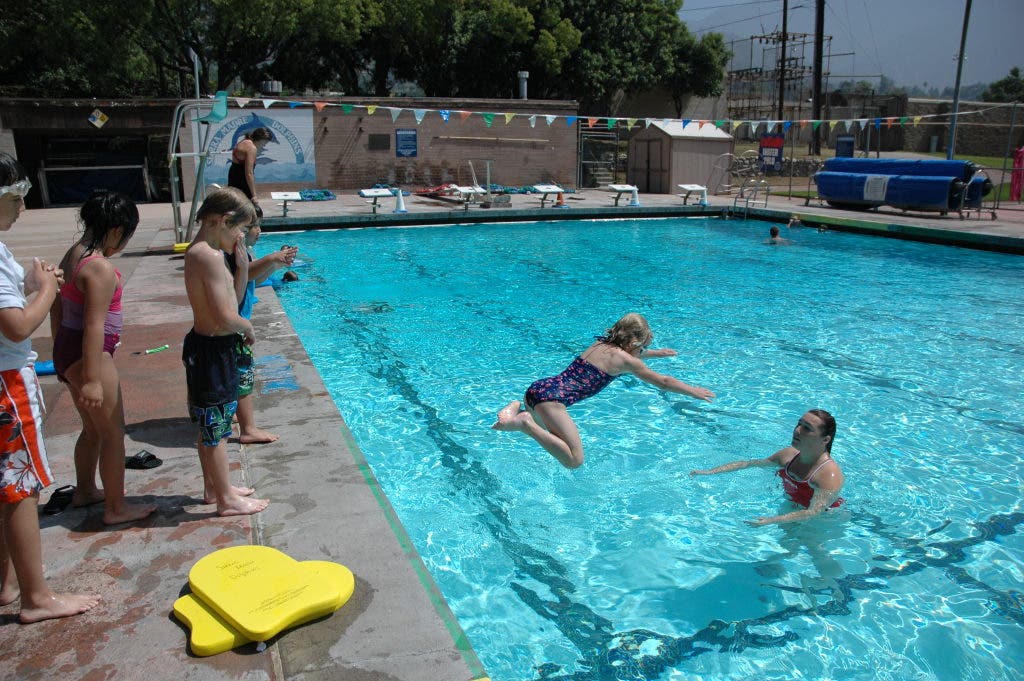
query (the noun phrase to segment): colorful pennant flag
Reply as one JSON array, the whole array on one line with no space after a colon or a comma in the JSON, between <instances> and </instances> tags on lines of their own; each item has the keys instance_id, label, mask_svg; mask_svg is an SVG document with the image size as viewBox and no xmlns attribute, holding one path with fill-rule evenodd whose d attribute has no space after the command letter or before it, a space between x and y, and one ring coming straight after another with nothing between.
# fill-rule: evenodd
<instances>
[{"instance_id":1,"label":"colorful pennant flag","mask_svg":"<svg viewBox=\"0 0 1024 681\"><path fill-rule=\"evenodd\" d=\"M388 107L391 117L393 123L397 121L398 118L403 110L402 108L392 107Z\"/></svg>"},{"instance_id":2,"label":"colorful pennant flag","mask_svg":"<svg viewBox=\"0 0 1024 681\"><path fill-rule=\"evenodd\" d=\"M426 113L426 109L414 109L413 111L414 115L417 125L421 123Z\"/></svg>"},{"instance_id":3,"label":"colorful pennant flag","mask_svg":"<svg viewBox=\"0 0 1024 681\"><path fill-rule=\"evenodd\" d=\"M535 128L536 120L537 116L535 115L530 115L528 118L529 124L531 128Z\"/></svg>"},{"instance_id":4,"label":"colorful pennant flag","mask_svg":"<svg viewBox=\"0 0 1024 681\"><path fill-rule=\"evenodd\" d=\"M350 104L343 104L342 103L341 108L344 114L348 114L352 112L353 108L354 107Z\"/></svg>"},{"instance_id":5,"label":"colorful pennant flag","mask_svg":"<svg viewBox=\"0 0 1024 681\"><path fill-rule=\"evenodd\" d=\"M507 125L512 121L516 114L514 113L505 113L504 116L505 124Z\"/></svg>"},{"instance_id":6,"label":"colorful pennant flag","mask_svg":"<svg viewBox=\"0 0 1024 681\"><path fill-rule=\"evenodd\" d=\"M248 98L235 98L237 105L241 108L245 108L251 100Z\"/></svg>"},{"instance_id":7,"label":"colorful pennant flag","mask_svg":"<svg viewBox=\"0 0 1024 681\"><path fill-rule=\"evenodd\" d=\"M368 105L366 108L368 116L369 115L373 115L376 111L378 109L378 105Z\"/></svg>"},{"instance_id":8,"label":"colorful pennant flag","mask_svg":"<svg viewBox=\"0 0 1024 681\"><path fill-rule=\"evenodd\" d=\"M493 113L482 113L481 115L484 121L487 128L489 128L492 126L495 114Z\"/></svg>"},{"instance_id":9,"label":"colorful pennant flag","mask_svg":"<svg viewBox=\"0 0 1024 681\"><path fill-rule=\"evenodd\" d=\"M317 112L321 112L327 105L327 102L318 101L313 103L314 108Z\"/></svg>"},{"instance_id":10,"label":"colorful pennant flag","mask_svg":"<svg viewBox=\"0 0 1024 681\"><path fill-rule=\"evenodd\" d=\"M262 102L265 109L269 109L276 100L270 99L263 99Z\"/></svg>"},{"instance_id":11,"label":"colorful pennant flag","mask_svg":"<svg viewBox=\"0 0 1024 681\"><path fill-rule=\"evenodd\" d=\"M450 120L450 110L446 110L442 109L443 110L439 110L439 114L443 121L446 123Z\"/></svg>"},{"instance_id":12,"label":"colorful pennant flag","mask_svg":"<svg viewBox=\"0 0 1024 681\"><path fill-rule=\"evenodd\" d=\"M557 116L551 115L545 115L545 119L548 126L552 125L552 123L556 120Z\"/></svg>"}]
</instances>

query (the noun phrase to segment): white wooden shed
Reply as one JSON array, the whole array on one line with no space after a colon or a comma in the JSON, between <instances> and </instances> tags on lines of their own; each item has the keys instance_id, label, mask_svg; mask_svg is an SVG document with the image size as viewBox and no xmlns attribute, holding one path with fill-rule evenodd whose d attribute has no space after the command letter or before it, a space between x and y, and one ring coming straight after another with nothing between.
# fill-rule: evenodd
<instances>
[{"instance_id":1,"label":"white wooden shed","mask_svg":"<svg viewBox=\"0 0 1024 681\"><path fill-rule=\"evenodd\" d=\"M681 120L670 121L652 121L651 125L633 135L629 143L627 182L636 186L641 193L675 193L679 184L707 185L715 162L721 155L734 152L734 137L716 127L711 121L701 125L696 121L691 121L684 127Z\"/></svg>"}]
</instances>

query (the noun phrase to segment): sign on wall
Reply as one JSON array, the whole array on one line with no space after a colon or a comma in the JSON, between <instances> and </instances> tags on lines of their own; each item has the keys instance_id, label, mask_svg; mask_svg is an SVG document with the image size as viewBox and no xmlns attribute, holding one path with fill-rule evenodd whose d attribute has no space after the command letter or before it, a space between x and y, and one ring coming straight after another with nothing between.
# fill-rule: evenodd
<instances>
[{"instance_id":1,"label":"sign on wall","mask_svg":"<svg viewBox=\"0 0 1024 681\"><path fill-rule=\"evenodd\" d=\"M401 158L411 158L417 156L417 133L416 129L396 129L395 133L396 137L396 157Z\"/></svg>"},{"instance_id":2,"label":"sign on wall","mask_svg":"<svg viewBox=\"0 0 1024 681\"><path fill-rule=\"evenodd\" d=\"M255 177L257 183L306 183L312 185L316 183L315 153L312 110L244 109L230 109L225 120L212 124L209 149L210 154L205 174L205 183L227 184L228 171L231 161L231 151L240 139L256 128L265 127L270 128L272 139L260 152L256 160ZM194 129L194 139L201 139L200 133Z\"/></svg>"}]
</instances>

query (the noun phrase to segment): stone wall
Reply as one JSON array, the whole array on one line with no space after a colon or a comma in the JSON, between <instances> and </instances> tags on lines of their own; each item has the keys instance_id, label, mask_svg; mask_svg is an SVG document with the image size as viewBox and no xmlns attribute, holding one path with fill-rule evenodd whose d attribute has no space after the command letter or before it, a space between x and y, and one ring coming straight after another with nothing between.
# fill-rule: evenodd
<instances>
[{"instance_id":1,"label":"stone wall","mask_svg":"<svg viewBox=\"0 0 1024 681\"><path fill-rule=\"evenodd\" d=\"M959 155L977 155L1003 157L1007 150L1014 105L983 102L960 101L959 112L977 111L981 113L960 116L956 127L957 135L955 151ZM933 136L937 152L947 149L949 134L949 118L944 116L933 123L924 118L918 126L904 125L904 151L927 152L932 150ZM949 113L952 109L952 102L940 100L910 99L906 115L910 117ZM1024 108L1018 107L1012 142L1014 149L1024 141Z\"/></svg>"}]
</instances>

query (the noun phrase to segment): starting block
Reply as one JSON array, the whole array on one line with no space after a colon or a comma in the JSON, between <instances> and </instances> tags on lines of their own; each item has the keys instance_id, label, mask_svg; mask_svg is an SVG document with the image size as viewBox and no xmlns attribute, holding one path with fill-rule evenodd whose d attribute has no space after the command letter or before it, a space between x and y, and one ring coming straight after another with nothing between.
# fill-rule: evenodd
<instances>
[{"instance_id":1,"label":"starting block","mask_svg":"<svg viewBox=\"0 0 1024 681\"><path fill-rule=\"evenodd\" d=\"M389 197L393 197L392 189L388 188L371 188L367 189L362 189L358 191L359 196L366 199L373 199L367 202L371 204L372 211L375 215L379 206L378 202L380 198Z\"/></svg>"},{"instance_id":2,"label":"starting block","mask_svg":"<svg viewBox=\"0 0 1024 681\"><path fill-rule=\"evenodd\" d=\"M549 195L563 193L564 189L557 185L547 184L538 184L533 187L534 191L542 195L540 200L542 210L545 206Z\"/></svg>"},{"instance_id":3,"label":"starting block","mask_svg":"<svg viewBox=\"0 0 1024 681\"><path fill-rule=\"evenodd\" d=\"M708 205L707 194L707 187L705 186L693 184L678 184L677 187L684 192L678 195L683 198L684 204L686 206L689 196L695 193L699 195L699 204L704 206Z\"/></svg>"},{"instance_id":4,"label":"starting block","mask_svg":"<svg viewBox=\"0 0 1024 681\"><path fill-rule=\"evenodd\" d=\"M282 205L283 212L282 217L287 217L289 208L287 204L291 201L301 201L303 200L299 192L271 192L271 197L274 202L283 202L277 205Z\"/></svg>"},{"instance_id":5,"label":"starting block","mask_svg":"<svg viewBox=\"0 0 1024 681\"><path fill-rule=\"evenodd\" d=\"M638 195L638 187L631 185L610 184L605 187L605 191L617 194L614 198L614 205L618 206L620 200L624 194L630 194L630 203L627 205L636 207L640 206Z\"/></svg>"}]
</instances>

